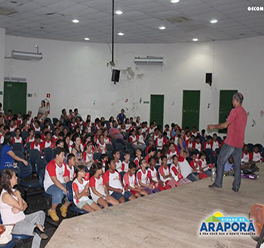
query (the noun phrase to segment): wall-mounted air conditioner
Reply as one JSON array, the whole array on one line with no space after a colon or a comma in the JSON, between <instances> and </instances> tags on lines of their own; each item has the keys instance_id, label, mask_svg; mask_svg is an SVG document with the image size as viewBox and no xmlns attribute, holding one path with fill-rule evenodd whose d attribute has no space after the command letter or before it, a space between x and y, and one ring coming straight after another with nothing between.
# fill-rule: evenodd
<instances>
[{"instance_id":1,"label":"wall-mounted air conditioner","mask_svg":"<svg viewBox=\"0 0 264 248\"><path fill-rule=\"evenodd\" d=\"M153 64L159 65L163 65L164 61L165 60L161 57L149 57L143 58L137 57L134 59L134 63L137 64L150 64L155 65Z\"/></svg>"},{"instance_id":2,"label":"wall-mounted air conditioner","mask_svg":"<svg viewBox=\"0 0 264 248\"><path fill-rule=\"evenodd\" d=\"M41 60L43 57L42 53L25 52L12 50L11 52L11 56L13 59L24 60Z\"/></svg>"}]
</instances>

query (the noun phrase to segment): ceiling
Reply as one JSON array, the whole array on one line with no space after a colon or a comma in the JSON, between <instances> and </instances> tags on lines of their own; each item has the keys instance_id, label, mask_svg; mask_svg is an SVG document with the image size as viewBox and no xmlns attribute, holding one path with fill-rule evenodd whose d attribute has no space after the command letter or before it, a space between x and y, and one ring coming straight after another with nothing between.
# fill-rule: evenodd
<instances>
[{"instance_id":1,"label":"ceiling","mask_svg":"<svg viewBox=\"0 0 264 248\"><path fill-rule=\"evenodd\" d=\"M236 39L255 36L264 35L264 11L254 12L248 10L249 6L264 6L264 0L180 0L178 4L173 4L168 0L115 0L115 10L123 10L123 15L115 15L115 34L116 42L123 43L164 43L187 42L192 41L193 38L198 38L199 41ZM90 42L103 43L111 43L111 0L0 0L0 7L12 9L18 12L10 15L0 15L0 27L5 28L8 35L61 40L87 42L83 39L89 36ZM165 19L183 16L187 21L180 23L173 23ZM218 19L218 23L211 24L210 19ZM72 23L73 18L81 21L77 24ZM118 36L117 32L123 32L125 36ZM166 30L160 30L159 26L165 26Z\"/></svg>"}]
</instances>

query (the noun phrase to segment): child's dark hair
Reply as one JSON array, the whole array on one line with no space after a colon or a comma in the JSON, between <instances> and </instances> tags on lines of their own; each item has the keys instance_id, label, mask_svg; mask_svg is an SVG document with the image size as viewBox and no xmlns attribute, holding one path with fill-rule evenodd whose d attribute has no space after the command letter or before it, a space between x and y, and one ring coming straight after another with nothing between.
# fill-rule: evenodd
<instances>
[{"instance_id":1,"label":"child's dark hair","mask_svg":"<svg viewBox=\"0 0 264 248\"><path fill-rule=\"evenodd\" d=\"M55 146L56 144L56 148L60 143L64 143L65 142L61 139L59 139L57 140Z\"/></svg>"},{"instance_id":2,"label":"child's dark hair","mask_svg":"<svg viewBox=\"0 0 264 248\"><path fill-rule=\"evenodd\" d=\"M74 179L76 179L78 175L78 172L83 171L85 171L85 166L83 165L79 165L75 167L74 168L74 172L75 176Z\"/></svg>"},{"instance_id":3,"label":"child's dark hair","mask_svg":"<svg viewBox=\"0 0 264 248\"><path fill-rule=\"evenodd\" d=\"M135 163L131 161L130 161L129 165L129 169L131 169L135 168L136 170L137 167Z\"/></svg>"},{"instance_id":4,"label":"child's dark hair","mask_svg":"<svg viewBox=\"0 0 264 248\"><path fill-rule=\"evenodd\" d=\"M207 155L205 151L201 151L203 152L200 152L199 156L201 159L201 156L206 156Z\"/></svg>"},{"instance_id":5,"label":"child's dark hair","mask_svg":"<svg viewBox=\"0 0 264 248\"><path fill-rule=\"evenodd\" d=\"M38 133L36 133L35 136L35 141L37 139L41 139L41 135Z\"/></svg>"},{"instance_id":6,"label":"child's dark hair","mask_svg":"<svg viewBox=\"0 0 264 248\"><path fill-rule=\"evenodd\" d=\"M102 161L107 157L107 154L102 154L100 159L102 163Z\"/></svg>"},{"instance_id":7,"label":"child's dark hair","mask_svg":"<svg viewBox=\"0 0 264 248\"><path fill-rule=\"evenodd\" d=\"M126 150L124 153L124 156L129 155L130 155L130 152Z\"/></svg>"},{"instance_id":8,"label":"child's dark hair","mask_svg":"<svg viewBox=\"0 0 264 248\"><path fill-rule=\"evenodd\" d=\"M56 155L59 155L63 152L65 152L64 148L58 147L54 150L54 156L56 159Z\"/></svg>"},{"instance_id":9,"label":"child's dark hair","mask_svg":"<svg viewBox=\"0 0 264 248\"><path fill-rule=\"evenodd\" d=\"M143 162L144 160L145 162L145 159L141 159L139 162L140 167L141 166Z\"/></svg>"},{"instance_id":10,"label":"child's dark hair","mask_svg":"<svg viewBox=\"0 0 264 248\"><path fill-rule=\"evenodd\" d=\"M172 160L173 162L175 158L179 158L175 155L172 156Z\"/></svg>"},{"instance_id":11,"label":"child's dark hair","mask_svg":"<svg viewBox=\"0 0 264 248\"><path fill-rule=\"evenodd\" d=\"M150 157L148 161L149 163L150 164L152 160L155 160L156 161L155 157Z\"/></svg>"},{"instance_id":12,"label":"child's dark hair","mask_svg":"<svg viewBox=\"0 0 264 248\"><path fill-rule=\"evenodd\" d=\"M72 153L69 153L67 156L67 162L73 158L74 157L76 156Z\"/></svg>"},{"instance_id":13,"label":"child's dark hair","mask_svg":"<svg viewBox=\"0 0 264 248\"><path fill-rule=\"evenodd\" d=\"M121 152L117 149L116 149L115 150L114 149L112 153L113 157L117 152Z\"/></svg>"},{"instance_id":14,"label":"child's dark hair","mask_svg":"<svg viewBox=\"0 0 264 248\"><path fill-rule=\"evenodd\" d=\"M95 175L96 171L102 169L102 164L100 163L93 163L91 167L90 168L90 177L89 175L90 178Z\"/></svg>"},{"instance_id":15,"label":"child's dark hair","mask_svg":"<svg viewBox=\"0 0 264 248\"><path fill-rule=\"evenodd\" d=\"M166 158L167 160L167 158L164 154L161 158L161 160L164 160Z\"/></svg>"}]
</instances>

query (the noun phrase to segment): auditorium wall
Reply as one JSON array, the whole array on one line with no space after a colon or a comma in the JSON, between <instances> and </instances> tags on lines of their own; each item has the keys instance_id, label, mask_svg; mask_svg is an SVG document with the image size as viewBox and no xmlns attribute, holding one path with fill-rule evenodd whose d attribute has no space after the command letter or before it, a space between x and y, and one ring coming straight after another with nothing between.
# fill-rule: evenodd
<instances>
[{"instance_id":1,"label":"auditorium wall","mask_svg":"<svg viewBox=\"0 0 264 248\"><path fill-rule=\"evenodd\" d=\"M201 90L200 117L200 128L205 128L208 123L217 123L219 110L219 94L220 90L236 89L242 92L245 97L244 106L249 113L246 137L247 142L264 142L264 117L259 116L264 107L263 95L264 91L264 36L228 41L179 43L173 44L116 44L115 55L116 68L121 69L121 81L115 85L111 80L111 67L107 65L111 58L111 50L109 44L99 44L83 42L71 42L51 40L16 37L6 35L5 44L5 57L10 56L10 50L29 51L34 51L37 44L44 57L41 61L22 61L6 59L4 73L5 77L22 77L27 79L28 87L28 93L32 93L32 97L27 97L27 109L36 113L41 101L50 92L51 116L59 116L62 108L78 108L81 115L91 114L93 118L104 116L117 115L121 108L125 109L128 116L135 116L140 115L142 120L149 120L150 110L150 105L143 101L150 101L150 94L164 94L165 98L164 113L164 124L174 122L181 124L182 112L183 90ZM165 62L164 66L154 65L135 65L133 61L135 57L145 57L148 56L164 56ZM213 83L211 87L205 83L205 72L213 72ZM252 125L254 120L257 125Z\"/></svg>"}]
</instances>

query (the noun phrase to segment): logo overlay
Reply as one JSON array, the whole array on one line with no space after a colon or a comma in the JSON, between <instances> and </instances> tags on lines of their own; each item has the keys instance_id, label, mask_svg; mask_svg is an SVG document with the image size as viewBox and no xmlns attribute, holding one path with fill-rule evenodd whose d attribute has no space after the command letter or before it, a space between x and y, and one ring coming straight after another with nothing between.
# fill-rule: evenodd
<instances>
[{"instance_id":1,"label":"logo overlay","mask_svg":"<svg viewBox=\"0 0 264 248\"><path fill-rule=\"evenodd\" d=\"M216 212L212 216L208 217L204 222L203 221L200 227L199 234L201 236L248 236L255 235L255 228L253 224L253 220L249 220L248 218L244 217L226 217L220 212Z\"/></svg>"}]
</instances>

